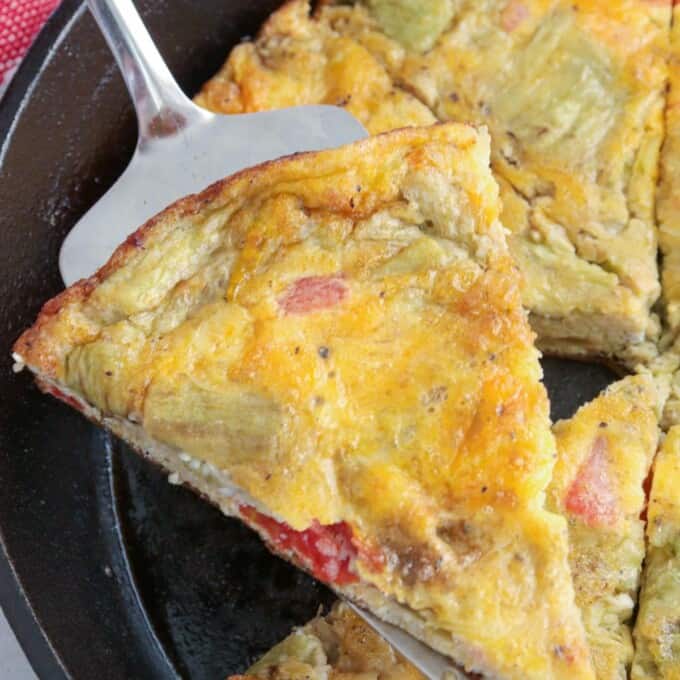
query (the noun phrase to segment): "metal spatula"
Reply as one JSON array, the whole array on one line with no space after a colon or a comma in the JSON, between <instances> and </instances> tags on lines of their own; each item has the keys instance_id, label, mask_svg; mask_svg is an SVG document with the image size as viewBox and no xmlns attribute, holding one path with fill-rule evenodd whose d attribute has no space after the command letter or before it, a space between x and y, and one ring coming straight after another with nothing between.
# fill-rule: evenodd
<instances>
[{"instance_id":1,"label":"metal spatula","mask_svg":"<svg viewBox=\"0 0 680 680\"><path fill-rule=\"evenodd\" d=\"M361 124L346 111L334 106L306 106L261 113L225 116L212 114L194 105L179 88L155 46L131 0L88 0L88 4L118 63L135 106L139 130L138 143L130 164L111 189L85 214L68 235L61 248L59 266L66 286L90 275L109 258L116 246L145 221L178 198L205 188L213 182L246 167L295 152L335 147L368 136ZM431 680L460 677L444 673L451 667L449 661L405 633L376 619L362 609L351 605L363 618Z\"/></svg>"},{"instance_id":2,"label":"metal spatula","mask_svg":"<svg viewBox=\"0 0 680 680\"><path fill-rule=\"evenodd\" d=\"M131 0L88 0L88 5L115 56L135 106L139 130L138 143L130 164L115 184L81 219L68 235L61 248L59 264L62 277L67 285L91 274L108 259L117 245L149 218L177 199L205 188L215 181L251 165L296 152L335 147L366 137L367 133L359 122L343 109L331 106L305 106L275 111L240 115L215 115L194 105L179 88L155 46Z\"/></svg>"},{"instance_id":3,"label":"metal spatula","mask_svg":"<svg viewBox=\"0 0 680 680\"><path fill-rule=\"evenodd\" d=\"M409 661L429 680L468 680L469 676L459 669L453 666L450 660L425 645L401 629L379 619L369 612L351 602L347 601L348 606L356 613L405 658Z\"/></svg>"}]
</instances>

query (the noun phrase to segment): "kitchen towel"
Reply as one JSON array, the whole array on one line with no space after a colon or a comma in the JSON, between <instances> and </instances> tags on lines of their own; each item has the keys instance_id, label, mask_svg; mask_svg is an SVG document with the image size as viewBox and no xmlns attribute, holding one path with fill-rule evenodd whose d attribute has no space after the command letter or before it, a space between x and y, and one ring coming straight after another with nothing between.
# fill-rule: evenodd
<instances>
[{"instance_id":1,"label":"kitchen towel","mask_svg":"<svg viewBox=\"0 0 680 680\"><path fill-rule=\"evenodd\" d=\"M60 0L0 0L0 98L4 92L12 76L29 47L48 18L60 2Z\"/></svg>"},{"instance_id":2,"label":"kitchen towel","mask_svg":"<svg viewBox=\"0 0 680 680\"><path fill-rule=\"evenodd\" d=\"M0 0L0 100L18 65L47 19L61 0ZM0 678L15 680L38 680L0 609Z\"/></svg>"}]
</instances>

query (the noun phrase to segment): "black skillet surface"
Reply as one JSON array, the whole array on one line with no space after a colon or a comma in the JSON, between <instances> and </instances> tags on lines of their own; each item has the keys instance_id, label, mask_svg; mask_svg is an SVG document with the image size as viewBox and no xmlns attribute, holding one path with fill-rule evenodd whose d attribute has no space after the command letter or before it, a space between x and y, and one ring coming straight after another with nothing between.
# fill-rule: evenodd
<instances>
[{"instance_id":1,"label":"black skillet surface","mask_svg":"<svg viewBox=\"0 0 680 680\"><path fill-rule=\"evenodd\" d=\"M9 348L20 331L32 322L42 302L61 290L56 254L66 232L122 171L134 148L135 122L127 94L102 38L80 1L65 0L28 56L0 108L0 371L0 601L40 678L119 679L184 678L217 680L244 669L253 658L333 599L326 589L267 553L253 534L183 489L167 485L164 475L54 400L40 395L26 375L12 375ZM230 47L254 30L279 2L275 0L141 0L137 3L178 81L190 94L218 68ZM612 372L598 366L547 359L544 364L555 417L566 417L614 378Z\"/></svg>"}]
</instances>

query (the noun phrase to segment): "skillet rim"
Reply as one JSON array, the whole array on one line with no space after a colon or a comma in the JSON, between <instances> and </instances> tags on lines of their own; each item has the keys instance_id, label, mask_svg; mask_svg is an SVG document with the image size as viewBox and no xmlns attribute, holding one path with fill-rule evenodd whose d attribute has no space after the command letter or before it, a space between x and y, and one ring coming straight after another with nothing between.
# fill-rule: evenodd
<instances>
[{"instance_id":1,"label":"skillet rim","mask_svg":"<svg viewBox=\"0 0 680 680\"><path fill-rule=\"evenodd\" d=\"M9 85L0 103L0 178L3 170L3 162L12 140L13 132L33 91L60 42L68 35L74 22L85 9L85 2L81 0L64 0L49 18L26 55ZM70 676L57 652L50 642L28 599L7 549L3 530L0 524L0 605L13 632L37 677L53 680L69 680Z\"/></svg>"}]
</instances>

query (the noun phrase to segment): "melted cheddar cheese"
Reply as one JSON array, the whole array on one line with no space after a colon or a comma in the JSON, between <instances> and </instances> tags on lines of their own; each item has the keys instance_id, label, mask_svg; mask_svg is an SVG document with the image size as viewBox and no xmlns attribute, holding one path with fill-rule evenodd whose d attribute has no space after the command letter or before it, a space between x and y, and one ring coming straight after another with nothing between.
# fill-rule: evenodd
<instances>
[{"instance_id":1,"label":"melted cheddar cheese","mask_svg":"<svg viewBox=\"0 0 680 680\"><path fill-rule=\"evenodd\" d=\"M450 124L404 130L332 151L300 155L245 171L171 207L129 238L102 270L47 304L35 326L15 344L16 355L47 382L84 401L119 433L144 432L146 447L190 456L247 495L212 498L259 530L274 548L311 570L323 554L336 564L319 575L395 619L395 608L409 612L412 629L468 669L506 678L592 678L587 649L570 579L566 522L542 507L556 452L538 358L520 296L520 278L505 245L496 185L488 167L489 141L486 131Z\"/></svg>"},{"instance_id":2,"label":"melted cheddar cheese","mask_svg":"<svg viewBox=\"0 0 680 680\"><path fill-rule=\"evenodd\" d=\"M272 16L256 41L236 47L222 71L206 86L196 102L218 111L253 111L295 103L330 102L345 105L373 132L423 122L422 111L403 104L407 91L439 119L487 124L492 136L492 166L501 187L504 225L512 231L510 246L525 278L523 296L542 347L555 353L582 356L611 356L629 365L654 357L659 324L651 309L660 292L656 260L655 190L659 149L663 135L663 114L671 4L644 0L525 0L427 0L368 0L364 3L324 3L312 20L305 0L293 0Z\"/></svg>"}]
</instances>

